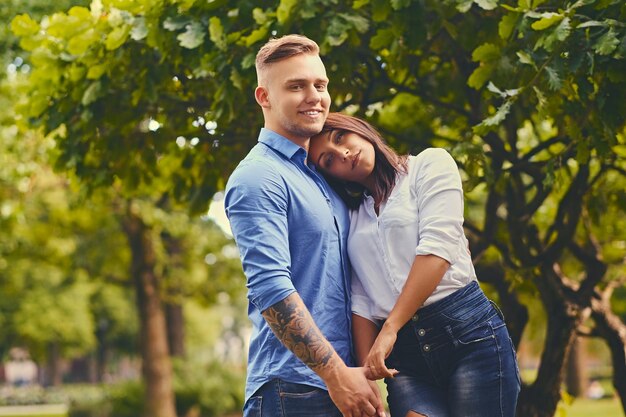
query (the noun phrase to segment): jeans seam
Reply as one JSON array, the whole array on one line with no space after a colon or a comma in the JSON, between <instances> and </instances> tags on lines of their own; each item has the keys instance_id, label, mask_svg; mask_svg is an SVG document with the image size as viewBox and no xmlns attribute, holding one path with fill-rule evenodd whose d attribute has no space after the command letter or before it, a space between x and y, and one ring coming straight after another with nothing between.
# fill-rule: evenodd
<instances>
[{"instance_id":1,"label":"jeans seam","mask_svg":"<svg viewBox=\"0 0 626 417\"><path fill-rule=\"evenodd\" d=\"M281 384L281 380L277 378L276 383L276 396L281 412L281 416L286 417L286 414L283 402L283 399L281 395L281 388L282 390Z\"/></svg>"},{"instance_id":2,"label":"jeans seam","mask_svg":"<svg viewBox=\"0 0 626 417\"><path fill-rule=\"evenodd\" d=\"M495 337L496 345L498 350L499 370L499 398L500 414L502 417L504 416L503 393L503 380L504 378L502 362L502 354L504 353L502 350L503 347L500 340L496 337ZM493 334L495 335L495 330Z\"/></svg>"}]
</instances>

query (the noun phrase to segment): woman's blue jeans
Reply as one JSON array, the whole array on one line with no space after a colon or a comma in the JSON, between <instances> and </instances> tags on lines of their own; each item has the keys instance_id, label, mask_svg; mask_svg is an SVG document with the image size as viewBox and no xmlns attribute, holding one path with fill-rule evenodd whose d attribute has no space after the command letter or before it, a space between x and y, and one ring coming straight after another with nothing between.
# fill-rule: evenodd
<instances>
[{"instance_id":1,"label":"woman's blue jeans","mask_svg":"<svg viewBox=\"0 0 626 417\"><path fill-rule=\"evenodd\" d=\"M487 299L477 283L474 282L443 299L420 309L398 333L398 338L392 352L387 360L387 366L398 370L400 374L386 380L388 391L388 401L392 417L404 417L410 410L429 417L514 417L520 386L520 380L515 351L501 312L494 303Z\"/></svg>"},{"instance_id":2,"label":"woman's blue jeans","mask_svg":"<svg viewBox=\"0 0 626 417\"><path fill-rule=\"evenodd\" d=\"M286 382L279 379L275 379L263 385L244 405L243 417L342 417L341 413L332 401L327 391L316 387Z\"/></svg>"}]
</instances>

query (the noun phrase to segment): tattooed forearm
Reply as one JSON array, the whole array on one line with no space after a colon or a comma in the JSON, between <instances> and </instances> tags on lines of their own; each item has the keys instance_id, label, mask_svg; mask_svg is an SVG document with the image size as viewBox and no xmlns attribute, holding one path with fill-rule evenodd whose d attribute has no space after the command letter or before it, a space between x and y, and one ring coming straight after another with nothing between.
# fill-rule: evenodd
<instances>
[{"instance_id":1,"label":"tattooed forearm","mask_svg":"<svg viewBox=\"0 0 626 417\"><path fill-rule=\"evenodd\" d=\"M263 316L280 341L301 360L314 371L318 372L330 364L335 352L333 348L315 324L307 308L297 294L292 294L263 312Z\"/></svg>"}]
</instances>

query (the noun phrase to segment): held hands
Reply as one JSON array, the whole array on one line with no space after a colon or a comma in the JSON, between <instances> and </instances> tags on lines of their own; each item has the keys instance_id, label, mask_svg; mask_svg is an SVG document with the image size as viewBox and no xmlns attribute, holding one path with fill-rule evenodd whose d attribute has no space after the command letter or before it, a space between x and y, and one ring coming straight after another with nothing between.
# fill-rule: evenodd
<instances>
[{"instance_id":1,"label":"held hands","mask_svg":"<svg viewBox=\"0 0 626 417\"><path fill-rule=\"evenodd\" d=\"M374 343L364 363L366 371L366 377L371 380L375 380L383 378L393 378L398 372L397 370L387 368L385 364L385 359L390 355L397 338L397 332L389 327L383 326Z\"/></svg>"},{"instance_id":2,"label":"held hands","mask_svg":"<svg viewBox=\"0 0 626 417\"><path fill-rule=\"evenodd\" d=\"M345 367L332 378L326 382L331 399L340 410L344 417L363 417L368 416L385 417L384 405L377 385L372 381L368 381L365 375L365 368L359 368Z\"/></svg>"}]
</instances>

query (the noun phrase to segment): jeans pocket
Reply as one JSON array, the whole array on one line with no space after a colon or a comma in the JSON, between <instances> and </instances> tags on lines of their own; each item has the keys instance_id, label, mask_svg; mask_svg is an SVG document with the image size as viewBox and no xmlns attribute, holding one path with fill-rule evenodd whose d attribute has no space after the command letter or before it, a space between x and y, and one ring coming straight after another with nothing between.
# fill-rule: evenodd
<instances>
[{"instance_id":1,"label":"jeans pocket","mask_svg":"<svg viewBox=\"0 0 626 417\"><path fill-rule=\"evenodd\" d=\"M243 409L243 417L262 417L262 396L256 396L254 397L250 397L246 402Z\"/></svg>"},{"instance_id":2,"label":"jeans pocket","mask_svg":"<svg viewBox=\"0 0 626 417\"><path fill-rule=\"evenodd\" d=\"M280 395L281 401L285 415L295 415L303 417L312 417L341 416L327 391L316 387L298 384L290 384L286 383L281 385Z\"/></svg>"},{"instance_id":3,"label":"jeans pocket","mask_svg":"<svg viewBox=\"0 0 626 417\"><path fill-rule=\"evenodd\" d=\"M464 345L468 345L485 341L495 339L494 330L489 323L485 323L480 326L465 332L463 332L455 338L455 344Z\"/></svg>"}]
</instances>

